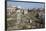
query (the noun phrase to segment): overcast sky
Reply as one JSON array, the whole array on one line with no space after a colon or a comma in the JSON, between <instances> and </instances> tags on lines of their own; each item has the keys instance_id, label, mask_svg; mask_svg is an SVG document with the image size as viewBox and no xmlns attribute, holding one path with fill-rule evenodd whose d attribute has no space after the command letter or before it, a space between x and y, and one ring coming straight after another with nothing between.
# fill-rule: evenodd
<instances>
[{"instance_id":1,"label":"overcast sky","mask_svg":"<svg viewBox=\"0 0 46 31\"><path fill-rule=\"evenodd\" d=\"M44 8L44 4L38 3L31 3L19 2L15 2L7 1L7 7L9 5L16 6L22 8L32 8L30 9L35 8L42 8L40 9Z\"/></svg>"}]
</instances>

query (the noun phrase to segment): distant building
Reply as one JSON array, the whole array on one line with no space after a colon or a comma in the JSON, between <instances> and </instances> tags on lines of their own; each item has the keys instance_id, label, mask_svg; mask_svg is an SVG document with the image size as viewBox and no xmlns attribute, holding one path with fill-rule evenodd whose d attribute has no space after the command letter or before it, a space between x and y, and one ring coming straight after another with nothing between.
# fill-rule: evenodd
<instances>
[{"instance_id":1,"label":"distant building","mask_svg":"<svg viewBox=\"0 0 46 31\"><path fill-rule=\"evenodd\" d=\"M28 14L28 10L26 9L24 9L24 14Z\"/></svg>"},{"instance_id":2,"label":"distant building","mask_svg":"<svg viewBox=\"0 0 46 31\"><path fill-rule=\"evenodd\" d=\"M7 15L10 15L11 13L16 11L16 6L10 6L12 7L7 7Z\"/></svg>"}]
</instances>

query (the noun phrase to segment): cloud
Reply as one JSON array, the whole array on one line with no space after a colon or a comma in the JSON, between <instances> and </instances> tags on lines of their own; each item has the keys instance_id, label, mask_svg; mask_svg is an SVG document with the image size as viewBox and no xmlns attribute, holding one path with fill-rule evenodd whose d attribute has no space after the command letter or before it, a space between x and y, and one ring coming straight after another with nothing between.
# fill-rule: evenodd
<instances>
[{"instance_id":1,"label":"cloud","mask_svg":"<svg viewBox=\"0 0 46 31\"><path fill-rule=\"evenodd\" d=\"M18 6L18 8L21 8L21 6Z\"/></svg>"}]
</instances>

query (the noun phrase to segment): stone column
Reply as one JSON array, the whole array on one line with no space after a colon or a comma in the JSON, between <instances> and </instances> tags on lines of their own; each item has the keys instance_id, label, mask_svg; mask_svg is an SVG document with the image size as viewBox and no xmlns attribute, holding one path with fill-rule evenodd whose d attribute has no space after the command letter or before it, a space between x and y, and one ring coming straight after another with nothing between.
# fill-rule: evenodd
<instances>
[{"instance_id":1,"label":"stone column","mask_svg":"<svg viewBox=\"0 0 46 31\"><path fill-rule=\"evenodd\" d=\"M19 9L17 12L17 24L21 23L21 13Z\"/></svg>"}]
</instances>

